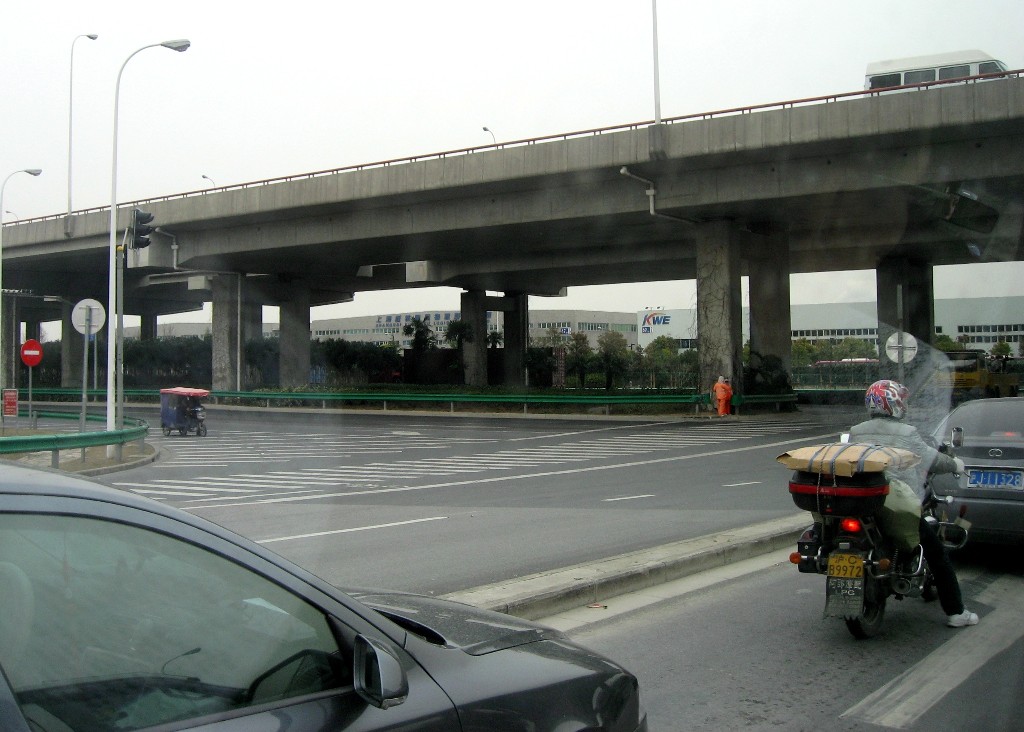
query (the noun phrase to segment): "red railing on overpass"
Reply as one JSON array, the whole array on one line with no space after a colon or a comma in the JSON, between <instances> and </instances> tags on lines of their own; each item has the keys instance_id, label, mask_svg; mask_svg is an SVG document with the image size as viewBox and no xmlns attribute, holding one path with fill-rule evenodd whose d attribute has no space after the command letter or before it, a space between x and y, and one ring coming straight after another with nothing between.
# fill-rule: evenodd
<instances>
[{"instance_id":1,"label":"red railing on overpass","mask_svg":"<svg viewBox=\"0 0 1024 732\"><path fill-rule=\"evenodd\" d=\"M639 129L653 125L654 119L636 122L463 148L322 170L256 181L202 189L120 203L119 206L128 207L224 192L357 171L494 150ZM800 99L746 106L666 118L661 123L668 124L804 106L866 96L876 96L902 90L907 91L922 90L938 86L973 83L1001 78L1014 78L1024 75L1024 68L968 77L867 90L861 90ZM67 214L61 213L10 222L16 224L63 219ZM74 215L108 211L108 205L73 211Z\"/></svg>"}]
</instances>

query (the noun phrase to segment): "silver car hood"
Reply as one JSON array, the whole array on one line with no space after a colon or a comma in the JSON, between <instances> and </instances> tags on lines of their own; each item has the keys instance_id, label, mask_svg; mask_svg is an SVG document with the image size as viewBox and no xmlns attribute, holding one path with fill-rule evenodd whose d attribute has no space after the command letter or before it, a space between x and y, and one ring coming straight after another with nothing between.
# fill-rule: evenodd
<instances>
[{"instance_id":1,"label":"silver car hood","mask_svg":"<svg viewBox=\"0 0 1024 732\"><path fill-rule=\"evenodd\" d=\"M404 629L435 644L458 648L471 655L480 655L542 640L564 638L560 632L535 623L503 614L444 599L409 593L360 588L343 588L346 593L399 625Z\"/></svg>"}]
</instances>

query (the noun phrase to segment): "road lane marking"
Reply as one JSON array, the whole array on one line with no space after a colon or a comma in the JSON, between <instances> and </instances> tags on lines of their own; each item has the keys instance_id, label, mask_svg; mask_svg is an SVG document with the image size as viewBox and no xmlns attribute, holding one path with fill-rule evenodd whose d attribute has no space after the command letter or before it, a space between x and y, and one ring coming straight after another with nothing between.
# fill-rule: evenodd
<instances>
[{"instance_id":1,"label":"road lane marking","mask_svg":"<svg viewBox=\"0 0 1024 732\"><path fill-rule=\"evenodd\" d=\"M602 499L603 502L611 502L631 500L651 497L655 497L655 494L643 494L639 495L621 497Z\"/></svg>"},{"instance_id":2,"label":"road lane marking","mask_svg":"<svg viewBox=\"0 0 1024 732\"><path fill-rule=\"evenodd\" d=\"M975 598L981 603L995 605L996 609L984 615L978 625L961 629L947 629L956 635L915 665L844 712L839 717L853 718L872 724L893 729L904 729L914 724L921 716L995 656L1016 643L1024 634L1020 609L1024 602L1024 578L1003 575Z\"/></svg>"},{"instance_id":3,"label":"road lane marking","mask_svg":"<svg viewBox=\"0 0 1024 732\"><path fill-rule=\"evenodd\" d=\"M259 540L255 543L265 544L291 540L311 538L329 535L371 530L442 520L450 518L446 516L432 517L367 526L349 528L282 537Z\"/></svg>"},{"instance_id":4,"label":"road lane marking","mask_svg":"<svg viewBox=\"0 0 1024 732\"><path fill-rule=\"evenodd\" d=\"M833 432L822 435L797 438L768 443L708 451L689 455L660 458L609 465L592 466L517 475L491 477L414 486L407 486L328 493L319 493L314 495L278 498L241 503L215 504L201 507L205 509L285 502L315 500L418 491L439 488L457 487L490 483L533 479L611 470L626 469L657 464L678 462L780 447L800 443L812 443L817 440L834 437ZM193 510L188 506L183 510Z\"/></svg>"},{"instance_id":5,"label":"road lane marking","mask_svg":"<svg viewBox=\"0 0 1024 732\"><path fill-rule=\"evenodd\" d=\"M729 484L723 484L722 487L738 487L750 485L755 485L760 484L764 481L748 481L744 482Z\"/></svg>"}]
</instances>

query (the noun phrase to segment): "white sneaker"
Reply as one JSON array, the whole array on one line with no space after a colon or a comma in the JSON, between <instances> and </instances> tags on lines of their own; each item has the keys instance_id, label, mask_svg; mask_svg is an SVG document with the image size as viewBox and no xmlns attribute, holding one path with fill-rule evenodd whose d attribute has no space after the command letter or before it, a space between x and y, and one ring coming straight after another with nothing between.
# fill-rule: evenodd
<instances>
[{"instance_id":1,"label":"white sneaker","mask_svg":"<svg viewBox=\"0 0 1024 732\"><path fill-rule=\"evenodd\" d=\"M979 623L979 618L977 614L969 611L965 609L962 613L947 616L947 626L956 628L975 625Z\"/></svg>"}]
</instances>

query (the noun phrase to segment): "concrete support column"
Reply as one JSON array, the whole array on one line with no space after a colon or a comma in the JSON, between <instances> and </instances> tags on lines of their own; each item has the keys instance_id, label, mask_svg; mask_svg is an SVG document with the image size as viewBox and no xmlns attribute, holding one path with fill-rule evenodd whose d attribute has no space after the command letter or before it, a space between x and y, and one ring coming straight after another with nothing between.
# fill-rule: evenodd
<instances>
[{"instance_id":1,"label":"concrete support column","mask_svg":"<svg viewBox=\"0 0 1024 732\"><path fill-rule=\"evenodd\" d=\"M730 379L735 393L742 393L741 375L742 371L742 317L738 231L730 221L720 221L701 225L697 232L696 261L696 281L699 391L707 392L720 374Z\"/></svg>"},{"instance_id":2,"label":"concrete support column","mask_svg":"<svg viewBox=\"0 0 1024 732\"><path fill-rule=\"evenodd\" d=\"M486 293L481 291L466 291L461 294L461 319L469 324L473 335L473 341L465 344L464 349L465 377L466 384L470 386L487 386L487 346Z\"/></svg>"},{"instance_id":3,"label":"concrete support column","mask_svg":"<svg viewBox=\"0 0 1024 732\"><path fill-rule=\"evenodd\" d=\"M240 339L240 307L239 276L231 274L216 275L212 281L212 387L214 391L233 391L239 389Z\"/></svg>"},{"instance_id":4,"label":"concrete support column","mask_svg":"<svg viewBox=\"0 0 1024 732\"><path fill-rule=\"evenodd\" d=\"M156 339L158 334L158 324L157 315L153 314L142 314L140 317L140 340L146 341Z\"/></svg>"},{"instance_id":5,"label":"concrete support column","mask_svg":"<svg viewBox=\"0 0 1024 732\"><path fill-rule=\"evenodd\" d=\"M749 260L749 309L751 350L765 356L773 356L779 358L786 372L790 372L792 347L791 332L791 303L789 263L790 259L788 237L781 235L772 235L756 242Z\"/></svg>"},{"instance_id":6,"label":"concrete support column","mask_svg":"<svg viewBox=\"0 0 1024 732\"><path fill-rule=\"evenodd\" d=\"M528 296L520 294L506 296L504 300L511 306L503 311L504 319L503 349L504 353L504 385L509 386L526 386L526 358L528 331Z\"/></svg>"},{"instance_id":7,"label":"concrete support column","mask_svg":"<svg viewBox=\"0 0 1024 732\"><path fill-rule=\"evenodd\" d=\"M913 361L905 364L901 377L898 363L887 358L885 348L887 339L902 326L904 332L908 332L921 344L932 344L934 340L934 301L933 268L928 262L900 257L891 257L880 262L876 269L876 288L880 371L882 378L901 379L911 388L912 393L917 391L927 378L932 368L927 349L920 351ZM920 379L914 374L920 371Z\"/></svg>"},{"instance_id":8,"label":"concrete support column","mask_svg":"<svg viewBox=\"0 0 1024 732\"><path fill-rule=\"evenodd\" d=\"M81 388L84 344L83 335L76 330L71 319L73 304L65 301L61 303L61 321L62 325L61 348L61 388Z\"/></svg>"},{"instance_id":9,"label":"concrete support column","mask_svg":"<svg viewBox=\"0 0 1024 732\"><path fill-rule=\"evenodd\" d=\"M39 319L26 321L26 340L30 339L41 340L42 330L42 323Z\"/></svg>"},{"instance_id":10,"label":"concrete support column","mask_svg":"<svg viewBox=\"0 0 1024 732\"><path fill-rule=\"evenodd\" d=\"M16 298L8 297L3 300L1 325L2 333L3 353L0 353L0 385L4 388L15 388L17 371L14 365L20 347L20 343L17 337L19 333L17 315L15 311L16 305Z\"/></svg>"},{"instance_id":11,"label":"concrete support column","mask_svg":"<svg viewBox=\"0 0 1024 732\"><path fill-rule=\"evenodd\" d=\"M291 283L289 297L279 302L280 318L279 346L280 384L282 388L300 387L308 385L310 366L310 292L303 282Z\"/></svg>"},{"instance_id":12,"label":"concrete support column","mask_svg":"<svg viewBox=\"0 0 1024 732\"><path fill-rule=\"evenodd\" d=\"M251 340L257 340L263 338L263 318L262 303L251 301L243 287L242 321L243 325L243 342L247 342Z\"/></svg>"}]
</instances>

